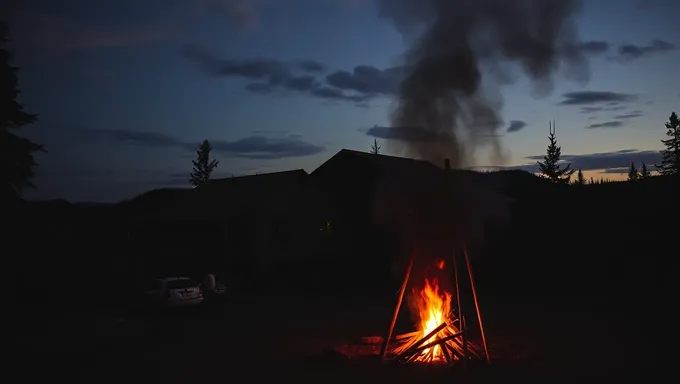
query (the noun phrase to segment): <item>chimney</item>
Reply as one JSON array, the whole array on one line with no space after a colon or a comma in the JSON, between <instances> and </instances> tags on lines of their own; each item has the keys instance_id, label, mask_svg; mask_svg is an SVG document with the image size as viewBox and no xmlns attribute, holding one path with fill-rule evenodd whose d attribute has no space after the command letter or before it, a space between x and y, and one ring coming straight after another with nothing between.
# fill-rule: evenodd
<instances>
[{"instance_id":1,"label":"chimney","mask_svg":"<svg viewBox=\"0 0 680 384\"><path fill-rule=\"evenodd\" d=\"M447 158L445 158L444 161L444 166L445 170L449 170L451 169L450 164L450 160Z\"/></svg>"}]
</instances>

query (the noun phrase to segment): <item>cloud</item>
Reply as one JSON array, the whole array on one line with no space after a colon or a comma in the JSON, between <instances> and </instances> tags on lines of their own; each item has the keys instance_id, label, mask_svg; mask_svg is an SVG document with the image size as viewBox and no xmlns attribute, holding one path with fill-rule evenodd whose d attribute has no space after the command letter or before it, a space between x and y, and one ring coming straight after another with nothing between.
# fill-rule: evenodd
<instances>
[{"instance_id":1,"label":"cloud","mask_svg":"<svg viewBox=\"0 0 680 384\"><path fill-rule=\"evenodd\" d=\"M570 46L565 48L568 53L572 52L576 53L580 53L591 56L597 56L610 53L606 58L611 61L616 61L620 63L627 63L639 59L650 57L656 55L668 53L677 50L677 44L660 39L655 39L645 45L640 45L628 43L618 45L607 41L586 41L574 46Z\"/></svg>"},{"instance_id":2,"label":"cloud","mask_svg":"<svg viewBox=\"0 0 680 384\"><path fill-rule=\"evenodd\" d=\"M254 135L249 137L233 141L217 140L210 140L214 153L223 156L251 159L276 159L308 156L322 152L324 148L307 142L297 135L286 134L277 136ZM89 138L102 138L126 144L155 148L177 148L188 151L195 151L200 143L184 141L161 133L121 130L96 130L88 129L81 131Z\"/></svg>"},{"instance_id":3,"label":"cloud","mask_svg":"<svg viewBox=\"0 0 680 384\"><path fill-rule=\"evenodd\" d=\"M510 121L509 125L506 129L506 132L510 133L519 131L526 127L528 125L526 122L519 120L514 120Z\"/></svg>"},{"instance_id":4,"label":"cloud","mask_svg":"<svg viewBox=\"0 0 680 384\"><path fill-rule=\"evenodd\" d=\"M395 67L382 70L372 66L365 65L355 66L352 72L346 71L337 71L330 74L326 77L327 84L338 89L352 91L366 95L389 95L397 93L399 84L405 73L404 68L399 67Z\"/></svg>"},{"instance_id":5,"label":"cloud","mask_svg":"<svg viewBox=\"0 0 680 384\"><path fill-rule=\"evenodd\" d=\"M607 91L577 91L575 92L569 92L562 95L564 99L558 103L558 105L569 106L589 105L598 104L606 104L613 105L619 103L626 103L636 101L639 95Z\"/></svg>"},{"instance_id":6,"label":"cloud","mask_svg":"<svg viewBox=\"0 0 680 384\"><path fill-rule=\"evenodd\" d=\"M661 160L660 152L649 150L626 149L617 151L576 155L561 155L562 163L571 163L572 169L591 170L602 170L626 168L632 163L640 164L645 163L651 171L654 164L659 164ZM538 172L538 167L536 163L515 166L503 167L501 169L520 169L532 172ZM526 157L526 159L536 161L542 161L545 155L534 155Z\"/></svg>"},{"instance_id":7,"label":"cloud","mask_svg":"<svg viewBox=\"0 0 680 384\"><path fill-rule=\"evenodd\" d=\"M597 123L586 126L586 129L609 128L618 128L624 126L624 123L620 121L608 121L601 123Z\"/></svg>"},{"instance_id":8,"label":"cloud","mask_svg":"<svg viewBox=\"0 0 680 384\"><path fill-rule=\"evenodd\" d=\"M640 110L635 110L628 113L616 115L613 117L616 119L623 120L635 118L643 116L643 112Z\"/></svg>"},{"instance_id":9,"label":"cloud","mask_svg":"<svg viewBox=\"0 0 680 384\"><path fill-rule=\"evenodd\" d=\"M666 53L677 50L677 46L674 44L657 38L647 45L624 44L618 47L618 56L613 59L623 62L628 62L642 58L656 55Z\"/></svg>"},{"instance_id":10,"label":"cloud","mask_svg":"<svg viewBox=\"0 0 680 384\"><path fill-rule=\"evenodd\" d=\"M251 80L244 88L252 93L269 94L280 92L294 92L322 99L348 101L365 105L365 102L377 97L395 94L404 72L403 68L395 67L382 70L372 66L362 65L356 67L351 71L335 71L322 76L327 70L326 65L315 60L308 59L289 62L273 59L258 58L237 60L220 58L210 51L197 46L188 46L183 49L183 56L197 64L201 70L209 76L241 78Z\"/></svg>"},{"instance_id":11,"label":"cloud","mask_svg":"<svg viewBox=\"0 0 680 384\"><path fill-rule=\"evenodd\" d=\"M588 114L596 112L607 111L617 111L622 110L628 108L625 106L619 106L603 107L585 106L580 108L580 112L583 114Z\"/></svg>"},{"instance_id":12,"label":"cloud","mask_svg":"<svg viewBox=\"0 0 680 384\"><path fill-rule=\"evenodd\" d=\"M389 97L397 94L402 80L409 71L408 67L398 66L381 69L370 65L357 65L351 70L338 70L327 73L327 66L315 60L302 60L294 62L285 62L274 59L225 59L218 57L215 53L197 46L187 46L183 51L183 56L196 63L203 72L211 76L242 78L253 81L245 86L247 90L255 93L268 94L280 92L295 92L318 98L353 102L360 105L379 97ZM634 101L638 96L613 92L599 91L582 91L564 94L565 99L559 105L577 105L624 102ZM562 48L569 53L580 53L588 55L599 55L609 52L614 44L604 41L585 41L576 45ZM640 47L638 57L668 48L670 44L656 39L651 48ZM620 46L619 50L627 59L622 61L629 61L635 47L629 44Z\"/></svg>"},{"instance_id":13,"label":"cloud","mask_svg":"<svg viewBox=\"0 0 680 384\"><path fill-rule=\"evenodd\" d=\"M317 146L304 141L297 135L292 135L287 137L277 138L269 138L262 136L253 136L235 141L230 142L217 140L211 142L214 151L218 153L238 157L252 159L274 159L307 156L317 154L324 150L324 147Z\"/></svg>"}]
</instances>

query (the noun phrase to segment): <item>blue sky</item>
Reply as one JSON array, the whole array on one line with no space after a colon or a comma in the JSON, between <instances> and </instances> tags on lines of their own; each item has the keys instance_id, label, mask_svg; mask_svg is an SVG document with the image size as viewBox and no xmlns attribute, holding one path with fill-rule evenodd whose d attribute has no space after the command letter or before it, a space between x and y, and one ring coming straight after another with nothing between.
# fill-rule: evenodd
<instances>
[{"instance_id":1,"label":"blue sky","mask_svg":"<svg viewBox=\"0 0 680 384\"><path fill-rule=\"evenodd\" d=\"M67 0L63 1L21 0L11 7L10 22L16 63L20 68L21 100L29 111L39 113L39 122L21 132L44 145L49 152L39 155L35 190L26 192L27 198L64 198L74 201L118 201L152 188L186 186L196 143L206 138L214 142L214 157L221 160L215 177L303 168L310 172L342 148L368 150L373 141L371 126L388 126L398 76L388 70L399 65L407 43L391 21L381 16L377 0L155 0L141 1ZM586 0L576 19L581 42L591 43L589 82L570 82L557 75L551 93L538 98L524 78L502 89L503 100L501 140L507 156L504 163L494 163L483 149L476 157L476 166L519 166L536 163L532 156L542 155L547 144L548 120L556 120L558 140L566 159L589 176L617 178L631 162L656 163L664 132L663 124L673 110L680 112L680 77L676 75L680 56L679 2L668 0ZM399 144L380 136L383 153L400 155ZM365 66L361 84L349 82L356 66ZM287 78L277 80L269 75L284 68ZM375 87L368 96L355 90L363 87ZM305 81L317 84L312 90Z\"/></svg>"}]
</instances>

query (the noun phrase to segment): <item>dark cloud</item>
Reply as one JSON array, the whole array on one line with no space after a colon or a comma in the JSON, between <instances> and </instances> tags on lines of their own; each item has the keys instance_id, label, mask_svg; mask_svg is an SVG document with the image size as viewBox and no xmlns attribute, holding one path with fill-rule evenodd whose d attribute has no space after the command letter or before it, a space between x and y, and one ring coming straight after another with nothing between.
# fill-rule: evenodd
<instances>
[{"instance_id":1,"label":"dark cloud","mask_svg":"<svg viewBox=\"0 0 680 384\"><path fill-rule=\"evenodd\" d=\"M308 60L299 60L296 64L303 70L307 72L315 73L319 73L324 72L327 70L327 66L324 64L314 60L312 60L306 59Z\"/></svg>"},{"instance_id":2,"label":"dark cloud","mask_svg":"<svg viewBox=\"0 0 680 384\"><path fill-rule=\"evenodd\" d=\"M395 88L395 84L390 85L390 82L398 81L393 78L392 71L384 71L368 66L358 66L352 73L341 71L331 73L324 78L316 77L326 71L326 65L317 61L308 59L289 62L271 59L227 60L219 58L211 52L196 46L187 46L183 52L184 57L196 63L207 75L222 77L239 77L253 81L246 85L246 90L257 93L270 93L291 91L305 94L327 100L340 100L360 103L379 95L388 93Z\"/></svg>"},{"instance_id":3,"label":"dark cloud","mask_svg":"<svg viewBox=\"0 0 680 384\"><path fill-rule=\"evenodd\" d=\"M580 108L580 112L583 114L588 114L596 112L607 111L616 111L623 110L627 108L626 106L620 106L600 107L586 106Z\"/></svg>"},{"instance_id":4,"label":"dark cloud","mask_svg":"<svg viewBox=\"0 0 680 384\"><path fill-rule=\"evenodd\" d=\"M528 125L526 122L519 120L514 120L510 121L509 125L506 129L506 132L510 133L519 131L526 127Z\"/></svg>"},{"instance_id":5,"label":"dark cloud","mask_svg":"<svg viewBox=\"0 0 680 384\"><path fill-rule=\"evenodd\" d=\"M609 128L618 128L624 126L624 123L620 121L608 121L601 123L597 123L586 126L586 129Z\"/></svg>"},{"instance_id":6,"label":"dark cloud","mask_svg":"<svg viewBox=\"0 0 680 384\"><path fill-rule=\"evenodd\" d=\"M396 67L383 70L367 65L362 65L354 68L353 72L345 71L337 71L330 74L326 77L327 84L338 89L353 91L361 94L370 95L378 94L387 95L395 94L398 90L399 84L405 73L404 69Z\"/></svg>"},{"instance_id":7,"label":"dark cloud","mask_svg":"<svg viewBox=\"0 0 680 384\"><path fill-rule=\"evenodd\" d=\"M185 47L182 53L184 57L194 62L208 75L219 77L237 77L253 81L244 87L253 93L270 94L281 92L296 92L323 99L354 102L358 106L365 106L366 102L378 97L392 97L398 95L402 81L413 69L413 65L399 66L382 69L369 65L359 65L350 70L339 70L326 73L328 69L326 65L315 60L307 59L285 62L280 60L260 58L252 59L224 59L201 47L193 45ZM612 50L613 44L605 41L585 41L568 45L558 49L563 57L571 58L604 54ZM624 62L650 54L669 50L673 45L656 39L649 47L640 47L628 44L619 46L620 55L615 57L618 61ZM605 101L617 101L616 99L602 100L604 94L615 95L611 92L601 92L587 91L564 94L568 99L560 103L564 105L589 104ZM490 62L495 62L491 52L485 53L480 47L479 57ZM585 101L586 94L601 99L597 101ZM495 74L503 78L503 72L495 66Z\"/></svg>"},{"instance_id":8,"label":"dark cloud","mask_svg":"<svg viewBox=\"0 0 680 384\"><path fill-rule=\"evenodd\" d=\"M626 63L635 60L648 57L655 55L668 53L677 49L677 44L660 39L656 39L645 45L629 44L631 43L621 44L615 44L605 41L588 41L567 47L565 52L580 53L591 56L596 56L611 53L607 57L608 60L616 61L622 63Z\"/></svg>"},{"instance_id":9,"label":"dark cloud","mask_svg":"<svg viewBox=\"0 0 680 384\"><path fill-rule=\"evenodd\" d=\"M307 142L297 135L287 135L270 137L263 135L256 135L234 141L211 140L214 153L223 156L251 159L272 159L298 157L313 155L322 152L324 148ZM103 138L123 143L154 148L178 148L188 151L194 151L199 146L199 142L189 142L159 133L122 130L83 130L87 137L94 138Z\"/></svg>"},{"instance_id":10,"label":"dark cloud","mask_svg":"<svg viewBox=\"0 0 680 384\"><path fill-rule=\"evenodd\" d=\"M296 157L312 155L322 152L324 148L304 141L297 135L292 135L279 138L269 138L262 136L253 136L235 141L230 142L221 140L211 141L213 149L216 153L237 157L253 159L272 159Z\"/></svg>"},{"instance_id":11,"label":"dark cloud","mask_svg":"<svg viewBox=\"0 0 680 384\"><path fill-rule=\"evenodd\" d=\"M116 130L105 130L83 129L82 131L87 138L104 138L123 143L157 148L162 147L166 147L181 146L187 144L170 136L159 133L131 131L122 129Z\"/></svg>"},{"instance_id":12,"label":"dark cloud","mask_svg":"<svg viewBox=\"0 0 680 384\"><path fill-rule=\"evenodd\" d=\"M606 91L577 91L575 92L569 92L562 95L564 99L557 105L572 106L602 104L608 104L613 105L619 103L626 103L636 101L639 95Z\"/></svg>"},{"instance_id":13,"label":"dark cloud","mask_svg":"<svg viewBox=\"0 0 680 384\"><path fill-rule=\"evenodd\" d=\"M623 62L628 62L642 58L659 54L667 53L676 50L677 46L675 44L662 40L658 39L652 41L650 44L646 45L624 44L618 47L618 55L614 59Z\"/></svg>"},{"instance_id":14,"label":"dark cloud","mask_svg":"<svg viewBox=\"0 0 680 384\"><path fill-rule=\"evenodd\" d=\"M616 115L613 117L616 119L623 120L635 118L643 116L643 112L639 110L635 110L628 113Z\"/></svg>"},{"instance_id":15,"label":"dark cloud","mask_svg":"<svg viewBox=\"0 0 680 384\"><path fill-rule=\"evenodd\" d=\"M657 164L662 160L659 151L628 149L618 151L577 155L562 155L562 163L571 163L573 169L590 170L602 170L627 168L632 163L640 164L645 163L651 171L653 168L653 164ZM517 166L506 167L502 169L520 169L532 172L538 172L538 167L536 163ZM526 159L536 161L542 161L545 155L534 155L526 157Z\"/></svg>"}]
</instances>

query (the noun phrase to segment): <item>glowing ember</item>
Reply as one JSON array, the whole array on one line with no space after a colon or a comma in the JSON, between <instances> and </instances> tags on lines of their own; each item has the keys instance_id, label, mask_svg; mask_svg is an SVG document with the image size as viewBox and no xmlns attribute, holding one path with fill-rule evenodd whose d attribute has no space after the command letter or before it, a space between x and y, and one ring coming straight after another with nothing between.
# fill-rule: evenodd
<instances>
[{"instance_id":1,"label":"glowing ember","mask_svg":"<svg viewBox=\"0 0 680 384\"><path fill-rule=\"evenodd\" d=\"M440 293L437 279L430 280L425 278L425 287L413 295L420 320L418 329L419 333L419 338L423 338L444 322L450 322L451 308L451 294L447 292ZM424 349L413 361L430 362L444 361L445 359L443 352L439 344L430 348ZM435 336L426 342L428 343L436 341L439 336ZM443 268L443 260L437 266Z\"/></svg>"}]
</instances>

